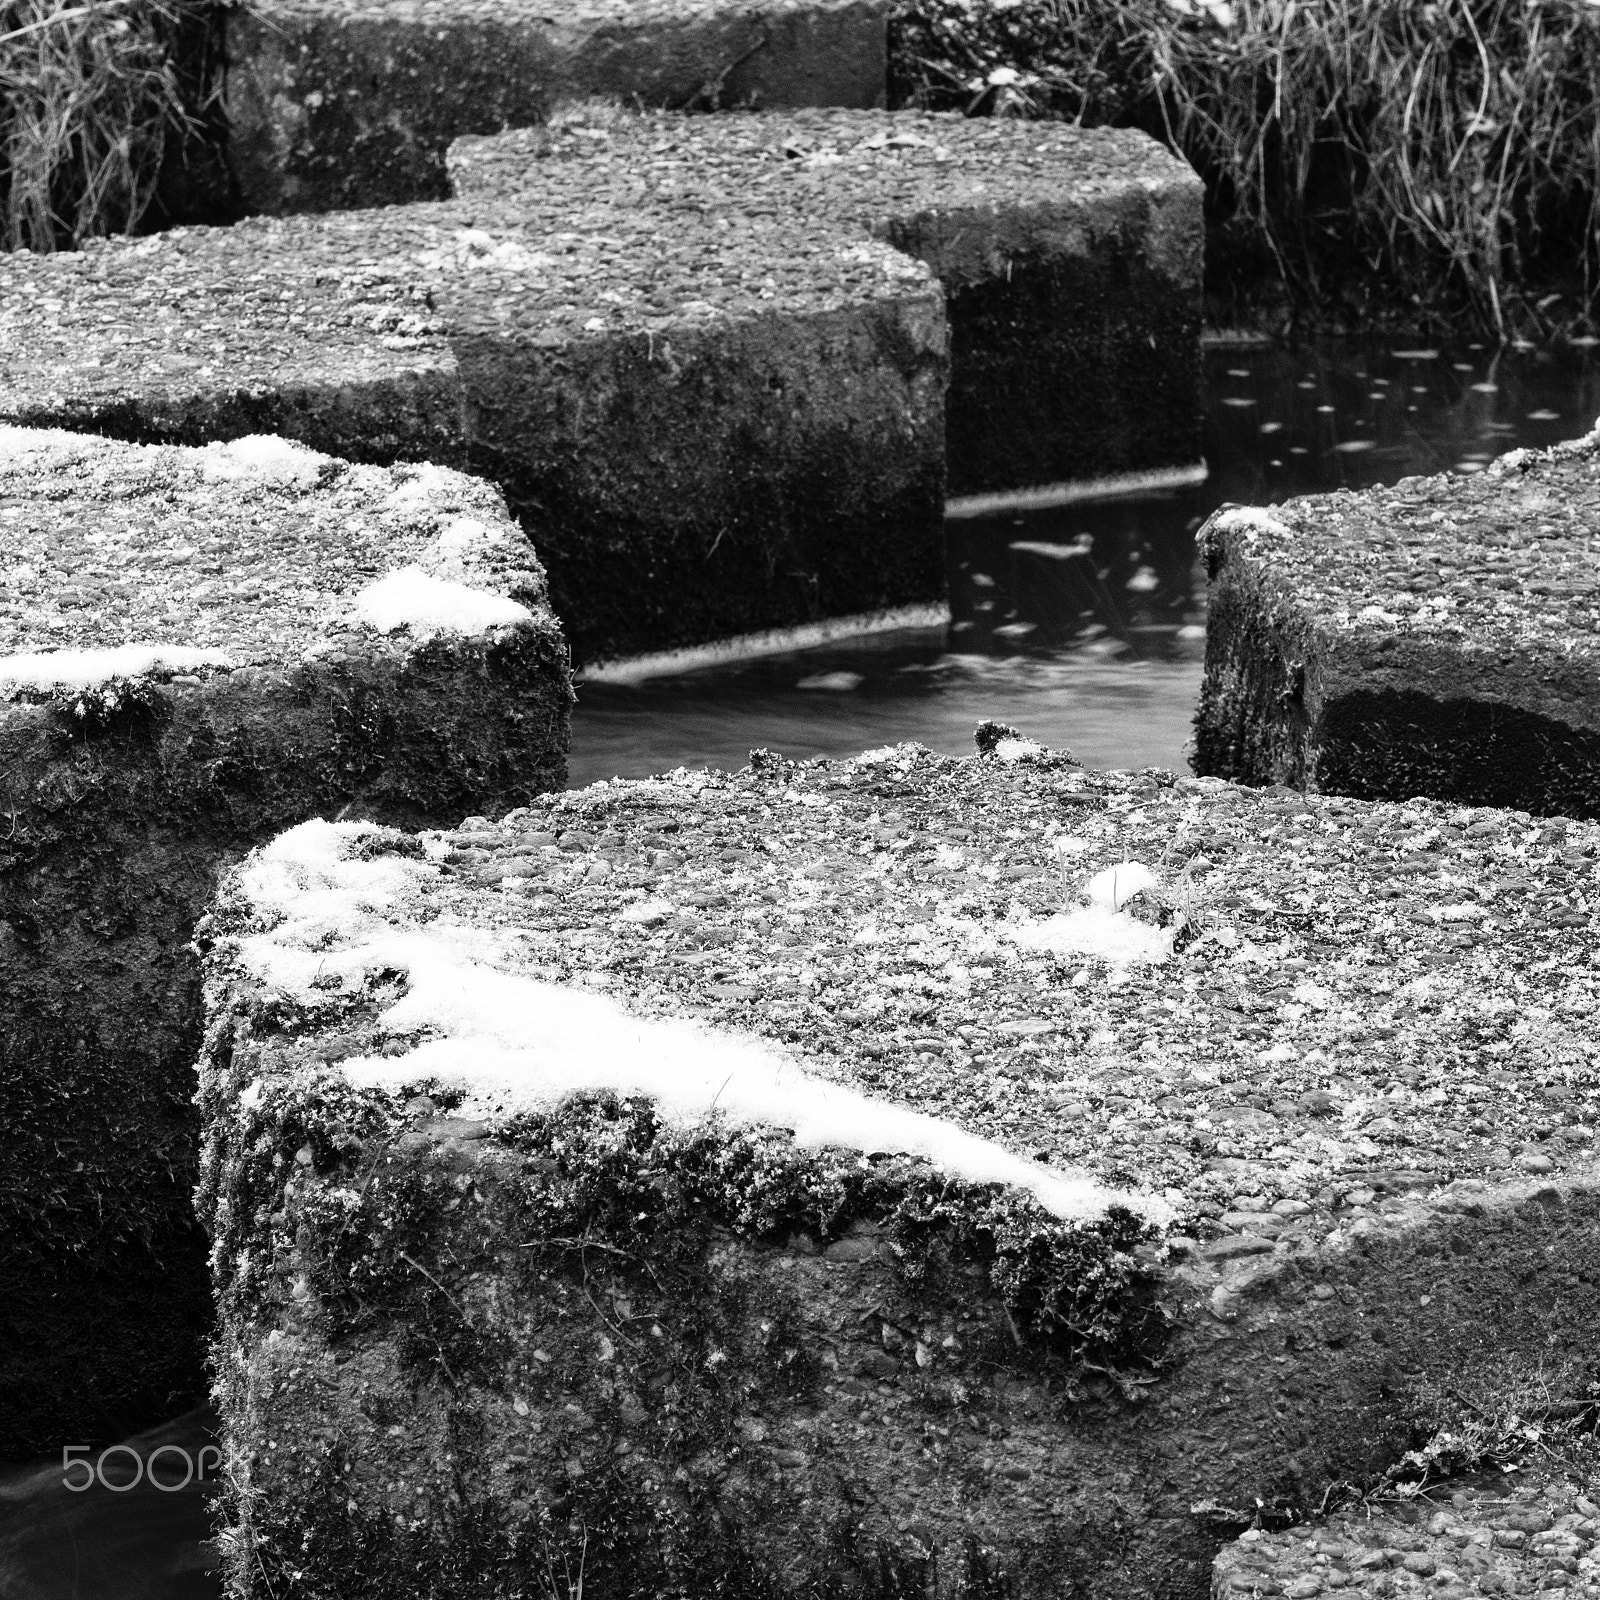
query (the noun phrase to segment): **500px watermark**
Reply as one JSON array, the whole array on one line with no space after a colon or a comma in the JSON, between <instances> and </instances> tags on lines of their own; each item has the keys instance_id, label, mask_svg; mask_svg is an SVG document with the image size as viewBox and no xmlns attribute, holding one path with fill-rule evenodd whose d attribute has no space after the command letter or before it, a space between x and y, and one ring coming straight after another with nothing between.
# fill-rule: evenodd
<instances>
[{"instance_id":1,"label":"500px watermark","mask_svg":"<svg viewBox=\"0 0 1600 1600\"><path fill-rule=\"evenodd\" d=\"M214 1474L221 1461L219 1448L207 1444L194 1453L178 1444L162 1444L145 1455L128 1443L106 1447L91 1461L91 1446L63 1446L63 1486L71 1492L84 1492L96 1484L113 1493L127 1492L146 1480L161 1492L178 1492L194 1481L205 1482L209 1471Z\"/></svg>"}]
</instances>

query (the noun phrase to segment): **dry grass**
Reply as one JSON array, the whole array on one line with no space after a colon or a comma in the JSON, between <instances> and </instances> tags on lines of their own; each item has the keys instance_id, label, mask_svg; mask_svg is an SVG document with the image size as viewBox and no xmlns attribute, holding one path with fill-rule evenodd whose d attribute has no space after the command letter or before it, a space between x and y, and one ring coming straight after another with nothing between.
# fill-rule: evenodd
<instances>
[{"instance_id":1,"label":"dry grass","mask_svg":"<svg viewBox=\"0 0 1600 1600\"><path fill-rule=\"evenodd\" d=\"M173 143L199 134L206 96L196 92L203 64L194 59L196 43L204 38L202 15L195 0L0 0L0 246L42 251L74 247L90 236L136 229L154 200L163 163Z\"/></svg>"},{"instance_id":2,"label":"dry grass","mask_svg":"<svg viewBox=\"0 0 1600 1600\"><path fill-rule=\"evenodd\" d=\"M1467 307L1481 325L1501 334L1548 320L1537 291L1557 281L1588 309L1600 287L1600 7L1583 0L1234 0L1230 7L1179 0L902 0L894 47L896 86L901 101L1142 126L1168 139L1206 178L1213 229L1227 262L1253 250L1305 299L1381 283L1384 295L1440 310Z\"/></svg>"}]
</instances>

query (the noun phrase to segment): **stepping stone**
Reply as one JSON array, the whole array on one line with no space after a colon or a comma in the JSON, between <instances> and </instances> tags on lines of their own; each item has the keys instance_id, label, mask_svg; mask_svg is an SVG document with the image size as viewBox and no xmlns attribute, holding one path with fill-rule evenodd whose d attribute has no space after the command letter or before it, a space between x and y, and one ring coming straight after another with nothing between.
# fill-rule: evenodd
<instances>
[{"instance_id":1,"label":"stepping stone","mask_svg":"<svg viewBox=\"0 0 1600 1600\"><path fill-rule=\"evenodd\" d=\"M768 0L764 4L592 3L557 10L527 5L464 7L391 0L257 0L227 13L229 159L245 212L325 211L442 198L446 193L444 153L454 137L543 122L557 102L597 94L636 105L705 111L734 105L871 107L883 105L887 78L887 5L881 0Z\"/></svg>"},{"instance_id":2,"label":"stepping stone","mask_svg":"<svg viewBox=\"0 0 1600 1600\"><path fill-rule=\"evenodd\" d=\"M1351 1597L1425 1596L1464 1600L1468 1597L1562 1594L1587 1600L1600 1593L1600 1563L1594 1554L1600 1534L1600 1512L1580 1474L1538 1459L1510 1471L1491 1470L1428 1481L1425 1498L1377 1500L1358 1509L1276 1533L1252 1530L1218 1554L1213 1573L1212 1600L1272 1595L1297 1600L1332 1594ZM1509 1411L1497 1420L1492 1413L1462 1419L1469 1427L1502 1420L1512 1427Z\"/></svg>"},{"instance_id":3,"label":"stepping stone","mask_svg":"<svg viewBox=\"0 0 1600 1600\"><path fill-rule=\"evenodd\" d=\"M191 1205L197 1147L192 1068L200 1027L199 967L189 943L222 865L305 817L347 815L418 825L471 811L500 812L564 783L570 691L565 651L535 555L491 486L436 467L355 467L270 436L194 450L8 427L0 430L0 1136L5 1148L0 1208L0 1458L51 1451L167 1414L172 1392L203 1387L200 1344L210 1315L203 1252Z\"/></svg>"},{"instance_id":4,"label":"stepping stone","mask_svg":"<svg viewBox=\"0 0 1600 1600\"><path fill-rule=\"evenodd\" d=\"M1317 1504L1330 1483L1380 1471L1403 1446L1399 1396L1485 1359L1558 1361L1591 1348L1599 1198L1591 1152L1600 1094L1595 879L1600 828L1422 802L1400 806L1242 789L1211 779L1097 773L992 726L967 762L904 746L799 766L756 751L749 771L609 782L421 838L362 826L308 824L263 847L225 881L209 932L201 1211L215 1238L223 1428L248 1491L232 1510L269 1583L309 1562L330 1592L368 1585L473 1588L513 1561L586 1572L586 1592L795 1591L896 1571L907 1591L1005 1581L1027 1596L1198 1594L1226 1537L1204 1505Z\"/></svg>"},{"instance_id":5,"label":"stepping stone","mask_svg":"<svg viewBox=\"0 0 1600 1600\"><path fill-rule=\"evenodd\" d=\"M1200 189L1190 173L1141 134L1022 129L955 119L836 113L837 138L845 148L884 143L838 163L858 198L880 180L885 211L934 238L942 225L927 209L945 181L989 275L1001 328L989 357L964 354L987 312L949 317L935 270L955 274L956 247L926 245L927 261L871 235L863 197L835 219L826 192L809 211L752 194L707 228L699 190L684 199L660 186L649 205L603 161L572 157L586 123L557 132L546 192L186 230L13 264L0 290L0 417L31 425L68 425L142 439L190 442L268 429L355 460L427 459L482 471L501 484L538 546L577 662L696 644L720 637L924 603L944 594L945 387L955 340L958 395L993 378L997 405L1039 376L1013 346L1047 342L1039 321L1006 308L999 281L1009 260L1046 303L1069 268L1025 272L1028 239L1072 262L1103 232L1096 282L1137 288L1170 269L1179 285L1158 312L1102 305L1076 379L1108 416L1116 398L1092 376L1111 360L1120 327L1172 379L1167 448L1184 452L1177 415L1197 419ZM1128 355L1119 381L1154 407L1144 356ZM712 118L658 124L695 140ZM739 119L777 137L778 123ZM1105 469L1115 445L1098 434Z\"/></svg>"},{"instance_id":6,"label":"stepping stone","mask_svg":"<svg viewBox=\"0 0 1600 1600\"><path fill-rule=\"evenodd\" d=\"M1268 510L1227 508L1200 533L1211 580L1206 675L1197 721L1196 770L1252 783L1283 783L1326 792L1395 799L1422 794L1467 803L1518 806L1540 815L1594 816L1600 805L1600 691L1597 687L1600 533L1600 439L1593 435L1543 452L1515 451L1478 476L1411 477L1392 487L1300 499Z\"/></svg>"},{"instance_id":7,"label":"stepping stone","mask_svg":"<svg viewBox=\"0 0 1600 1600\"><path fill-rule=\"evenodd\" d=\"M32 425L60 423L133 437L194 442L267 428L357 460L423 459L483 471L507 490L552 573L552 598L579 662L929 600L942 595L943 401L948 346L939 286L920 264L869 240L843 254L829 238L771 222L671 252L660 243L661 222L596 199L558 231L464 203L244 222L20 262L0 288L0 326L27 330L0 348L0 415Z\"/></svg>"},{"instance_id":8,"label":"stepping stone","mask_svg":"<svg viewBox=\"0 0 1600 1600\"><path fill-rule=\"evenodd\" d=\"M871 236L927 264L945 287L952 350L946 421L948 491L958 496L1191 466L1201 460L1200 284L1203 232L1200 182L1184 163L1137 132L910 113L800 111L779 116L637 117L602 106L567 108L552 125L457 141L447 160L457 196L536 210L554 229L580 196L602 187L619 203L671 218L673 232L689 237L770 214L839 236L844 247Z\"/></svg>"}]
</instances>

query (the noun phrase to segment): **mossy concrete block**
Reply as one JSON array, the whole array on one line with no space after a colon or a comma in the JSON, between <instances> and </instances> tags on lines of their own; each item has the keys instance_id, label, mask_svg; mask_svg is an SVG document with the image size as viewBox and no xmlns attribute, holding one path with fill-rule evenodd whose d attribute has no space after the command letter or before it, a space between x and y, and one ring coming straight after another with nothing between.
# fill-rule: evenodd
<instances>
[{"instance_id":1,"label":"mossy concrete block","mask_svg":"<svg viewBox=\"0 0 1600 1600\"><path fill-rule=\"evenodd\" d=\"M197 1145L192 1066L199 1030L199 971L189 940L222 866L265 837L309 816L359 815L417 826L472 811L497 814L564 783L571 694L566 654L536 557L491 486L437 467L357 467L269 437L198 449L139 446L59 432L0 428L0 1089L0 1456L38 1454L164 1415L174 1393L199 1386L209 1299L191 1201Z\"/></svg>"},{"instance_id":2,"label":"mossy concrete block","mask_svg":"<svg viewBox=\"0 0 1600 1600\"><path fill-rule=\"evenodd\" d=\"M488 201L249 221L230 229L192 229L14 264L0 288L0 417L32 425L65 424L139 439L193 442L270 428L345 457L468 464L500 483L538 545L575 657L587 660L934 599L942 593L943 412L948 350L941 288L924 266L883 245L770 218L700 237L672 233L669 218L579 183L576 172L560 219L535 220Z\"/></svg>"},{"instance_id":3,"label":"mossy concrete block","mask_svg":"<svg viewBox=\"0 0 1600 1600\"><path fill-rule=\"evenodd\" d=\"M458 141L447 158L456 195L516 208L552 227L599 188L687 239L763 218L789 218L846 246L871 237L926 264L945 287L952 350L946 433L949 493L963 495L1189 465L1200 461L1202 185L1185 163L1139 132L904 112L802 111L780 115L634 116L598 107L567 108L550 126Z\"/></svg>"},{"instance_id":4,"label":"mossy concrete block","mask_svg":"<svg viewBox=\"0 0 1600 1600\"><path fill-rule=\"evenodd\" d=\"M983 758L959 762L908 746L798 766L758 751L749 771L603 784L440 834L313 826L275 840L228 877L201 937L208 969L201 1211L214 1238L232 1594L365 1595L485 1596L582 1580L587 1595L886 1593L1149 1597L1200 1594L1235 1507L1298 1515L1408 1446L1406 1397L1481 1367L1538 1363L1561 1400L1588 1381L1600 1199L1591 1149L1600 1094L1594 891L1600 828L1432 804L1372 804L1149 774L1098 774L990 725Z\"/></svg>"},{"instance_id":5,"label":"mossy concrete block","mask_svg":"<svg viewBox=\"0 0 1600 1600\"><path fill-rule=\"evenodd\" d=\"M558 9L529 5L443 4L436 0L256 0L227 13L229 158L246 212L323 211L440 198L446 193L444 154L454 137L538 123L563 99L601 95L649 106L708 110L730 105L871 107L884 104L888 7L880 0L600 0Z\"/></svg>"},{"instance_id":6,"label":"mossy concrete block","mask_svg":"<svg viewBox=\"0 0 1600 1600\"><path fill-rule=\"evenodd\" d=\"M1600 589L1594 574L1600 555L1600 441L1592 435L1545 452L1513 451L1481 475L1410 478L1392 487L1296 500L1269 510L1229 509L1217 514L1200 534L1211 580L1206 675L1197 721L1196 770L1238 779L1369 797L1431 796L1477 804L1513 805L1541 815L1600 815Z\"/></svg>"}]
</instances>

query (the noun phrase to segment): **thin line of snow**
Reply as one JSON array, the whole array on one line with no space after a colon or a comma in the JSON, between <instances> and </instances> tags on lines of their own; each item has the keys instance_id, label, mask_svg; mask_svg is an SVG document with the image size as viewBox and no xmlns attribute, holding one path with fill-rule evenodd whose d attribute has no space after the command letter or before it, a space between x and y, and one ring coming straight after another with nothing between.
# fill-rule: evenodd
<instances>
[{"instance_id":1,"label":"thin line of snow","mask_svg":"<svg viewBox=\"0 0 1600 1600\"><path fill-rule=\"evenodd\" d=\"M105 649L65 649L57 651L22 653L0 657L0 696L26 691L46 692L85 690L119 679L130 679L162 673L187 673L206 668L230 669L234 663L222 652L175 645L129 644Z\"/></svg>"}]
</instances>

